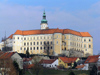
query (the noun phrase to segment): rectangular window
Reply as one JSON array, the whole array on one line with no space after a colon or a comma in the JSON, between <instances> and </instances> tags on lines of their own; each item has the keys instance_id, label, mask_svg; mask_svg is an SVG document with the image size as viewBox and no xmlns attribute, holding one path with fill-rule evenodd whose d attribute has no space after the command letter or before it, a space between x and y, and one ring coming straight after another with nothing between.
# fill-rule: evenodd
<instances>
[{"instance_id":1,"label":"rectangular window","mask_svg":"<svg viewBox=\"0 0 100 75\"><path fill-rule=\"evenodd\" d=\"M84 44L84 48L86 48L86 44Z\"/></svg>"},{"instance_id":2,"label":"rectangular window","mask_svg":"<svg viewBox=\"0 0 100 75\"><path fill-rule=\"evenodd\" d=\"M39 49L37 46L37 51Z\"/></svg>"},{"instance_id":3,"label":"rectangular window","mask_svg":"<svg viewBox=\"0 0 100 75\"><path fill-rule=\"evenodd\" d=\"M52 45L51 48L52 50Z\"/></svg>"},{"instance_id":4,"label":"rectangular window","mask_svg":"<svg viewBox=\"0 0 100 75\"><path fill-rule=\"evenodd\" d=\"M66 40L66 35L65 38Z\"/></svg>"},{"instance_id":5,"label":"rectangular window","mask_svg":"<svg viewBox=\"0 0 100 75\"><path fill-rule=\"evenodd\" d=\"M52 40L51 43L52 45Z\"/></svg>"},{"instance_id":6,"label":"rectangular window","mask_svg":"<svg viewBox=\"0 0 100 75\"><path fill-rule=\"evenodd\" d=\"M26 48L23 49L26 50Z\"/></svg>"},{"instance_id":7,"label":"rectangular window","mask_svg":"<svg viewBox=\"0 0 100 75\"><path fill-rule=\"evenodd\" d=\"M41 49L42 51L42 46Z\"/></svg>"},{"instance_id":8,"label":"rectangular window","mask_svg":"<svg viewBox=\"0 0 100 75\"><path fill-rule=\"evenodd\" d=\"M65 44L66 46L66 41Z\"/></svg>"},{"instance_id":9,"label":"rectangular window","mask_svg":"<svg viewBox=\"0 0 100 75\"><path fill-rule=\"evenodd\" d=\"M89 41L90 43L91 39L89 39Z\"/></svg>"},{"instance_id":10,"label":"rectangular window","mask_svg":"<svg viewBox=\"0 0 100 75\"><path fill-rule=\"evenodd\" d=\"M91 48L91 45L89 45L89 48Z\"/></svg>"},{"instance_id":11,"label":"rectangular window","mask_svg":"<svg viewBox=\"0 0 100 75\"><path fill-rule=\"evenodd\" d=\"M23 39L26 40L26 38Z\"/></svg>"},{"instance_id":12,"label":"rectangular window","mask_svg":"<svg viewBox=\"0 0 100 75\"><path fill-rule=\"evenodd\" d=\"M35 47L32 48L35 50Z\"/></svg>"},{"instance_id":13,"label":"rectangular window","mask_svg":"<svg viewBox=\"0 0 100 75\"><path fill-rule=\"evenodd\" d=\"M42 41L41 44L42 46Z\"/></svg>"},{"instance_id":14,"label":"rectangular window","mask_svg":"<svg viewBox=\"0 0 100 75\"><path fill-rule=\"evenodd\" d=\"M58 40L56 43L58 44Z\"/></svg>"},{"instance_id":15,"label":"rectangular window","mask_svg":"<svg viewBox=\"0 0 100 75\"><path fill-rule=\"evenodd\" d=\"M19 40L19 37L18 38Z\"/></svg>"},{"instance_id":16,"label":"rectangular window","mask_svg":"<svg viewBox=\"0 0 100 75\"><path fill-rule=\"evenodd\" d=\"M29 45L29 43L26 44Z\"/></svg>"},{"instance_id":17,"label":"rectangular window","mask_svg":"<svg viewBox=\"0 0 100 75\"><path fill-rule=\"evenodd\" d=\"M37 42L37 44L38 46L39 42Z\"/></svg>"},{"instance_id":18,"label":"rectangular window","mask_svg":"<svg viewBox=\"0 0 100 75\"><path fill-rule=\"evenodd\" d=\"M84 42L86 42L86 39L84 39Z\"/></svg>"},{"instance_id":19,"label":"rectangular window","mask_svg":"<svg viewBox=\"0 0 100 75\"><path fill-rule=\"evenodd\" d=\"M35 46L35 41L34 44Z\"/></svg>"},{"instance_id":20,"label":"rectangular window","mask_svg":"<svg viewBox=\"0 0 100 75\"><path fill-rule=\"evenodd\" d=\"M26 43L24 43L24 46L26 46Z\"/></svg>"},{"instance_id":21,"label":"rectangular window","mask_svg":"<svg viewBox=\"0 0 100 75\"><path fill-rule=\"evenodd\" d=\"M30 47L30 50L32 50L32 47Z\"/></svg>"},{"instance_id":22,"label":"rectangular window","mask_svg":"<svg viewBox=\"0 0 100 75\"><path fill-rule=\"evenodd\" d=\"M32 42L29 44L32 45Z\"/></svg>"}]
</instances>

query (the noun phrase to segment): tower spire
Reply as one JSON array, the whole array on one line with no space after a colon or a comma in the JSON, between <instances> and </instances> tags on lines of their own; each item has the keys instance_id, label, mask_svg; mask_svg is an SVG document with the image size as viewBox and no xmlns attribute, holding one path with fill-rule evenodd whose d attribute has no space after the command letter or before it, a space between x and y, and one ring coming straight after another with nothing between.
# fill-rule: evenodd
<instances>
[{"instance_id":1,"label":"tower spire","mask_svg":"<svg viewBox=\"0 0 100 75\"><path fill-rule=\"evenodd\" d=\"M43 16L42 15L43 19L41 21L41 29L47 29L48 28L48 24L46 18L46 14L44 9Z\"/></svg>"},{"instance_id":2,"label":"tower spire","mask_svg":"<svg viewBox=\"0 0 100 75\"><path fill-rule=\"evenodd\" d=\"M45 11L44 9L43 15L43 19L41 21L41 25L43 23L47 23Z\"/></svg>"}]
</instances>

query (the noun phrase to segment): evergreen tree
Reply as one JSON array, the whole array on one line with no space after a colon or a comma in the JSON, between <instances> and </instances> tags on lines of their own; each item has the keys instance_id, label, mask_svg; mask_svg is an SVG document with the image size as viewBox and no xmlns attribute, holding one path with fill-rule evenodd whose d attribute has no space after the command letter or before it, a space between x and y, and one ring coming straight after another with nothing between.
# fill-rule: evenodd
<instances>
[{"instance_id":1,"label":"evergreen tree","mask_svg":"<svg viewBox=\"0 0 100 75\"><path fill-rule=\"evenodd\" d=\"M15 68L19 75L23 75L22 71L19 67L18 63L15 61L13 63Z\"/></svg>"},{"instance_id":2,"label":"evergreen tree","mask_svg":"<svg viewBox=\"0 0 100 75\"><path fill-rule=\"evenodd\" d=\"M76 61L75 63L74 61L74 66L71 68L75 69L77 65Z\"/></svg>"},{"instance_id":3,"label":"evergreen tree","mask_svg":"<svg viewBox=\"0 0 100 75\"><path fill-rule=\"evenodd\" d=\"M90 75L97 75L97 68L95 64L92 68L91 72L90 70Z\"/></svg>"},{"instance_id":4,"label":"evergreen tree","mask_svg":"<svg viewBox=\"0 0 100 75\"><path fill-rule=\"evenodd\" d=\"M27 48L26 53L26 57L29 58L30 54L29 55L29 50Z\"/></svg>"}]
</instances>

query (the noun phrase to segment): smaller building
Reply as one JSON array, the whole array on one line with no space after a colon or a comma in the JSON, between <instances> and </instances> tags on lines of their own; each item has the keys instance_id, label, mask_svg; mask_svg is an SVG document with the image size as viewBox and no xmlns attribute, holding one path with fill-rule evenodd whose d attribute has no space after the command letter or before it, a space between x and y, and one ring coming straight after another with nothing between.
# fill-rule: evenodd
<instances>
[{"instance_id":1,"label":"smaller building","mask_svg":"<svg viewBox=\"0 0 100 75\"><path fill-rule=\"evenodd\" d=\"M3 65L10 60L15 61L18 63L20 69L23 69L23 63L22 59L19 55L18 53L14 52L5 52L7 53L3 53L0 57L0 64L4 64ZM5 66L0 66L3 67ZM9 64L8 63L8 65L9 65Z\"/></svg>"},{"instance_id":2,"label":"smaller building","mask_svg":"<svg viewBox=\"0 0 100 75\"><path fill-rule=\"evenodd\" d=\"M69 68L74 66L74 62L76 62L80 59L77 57L59 57L58 60L59 67L60 66L64 68Z\"/></svg>"},{"instance_id":3,"label":"smaller building","mask_svg":"<svg viewBox=\"0 0 100 75\"><path fill-rule=\"evenodd\" d=\"M58 59L50 59L48 60L41 60L40 63L43 67L49 68L53 68L57 69L58 63Z\"/></svg>"},{"instance_id":4,"label":"smaller building","mask_svg":"<svg viewBox=\"0 0 100 75\"><path fill-rule=\"evenodd\" d=\"M33 67L32 58L23 58L23 69L31 69Z\"/></svg>"},{"instance_id":5,"label":"smaller building","mask_svg":"<svg viewBox=\"0 0 100 75\"><path fill-rule=\"evenodd\" d=\"M89 56L86 60L84 64L87 66L87 70L91 70L94 65L96 65L98 67L100 64L100 55L96 55L92 56Z\"/></svg>"},{"instance_id":6,"label":"smaller building","mask_svg":"<svg viewBox=\"0 0 100 75\"><path fill-rule=\"evenodd\" d=\"M32 59L33 64L34 63L38 62L37 63L41 61L43 58L43 60L47 60L51 59L47 56L33 56Z\"/></svg>"}]
</instances>

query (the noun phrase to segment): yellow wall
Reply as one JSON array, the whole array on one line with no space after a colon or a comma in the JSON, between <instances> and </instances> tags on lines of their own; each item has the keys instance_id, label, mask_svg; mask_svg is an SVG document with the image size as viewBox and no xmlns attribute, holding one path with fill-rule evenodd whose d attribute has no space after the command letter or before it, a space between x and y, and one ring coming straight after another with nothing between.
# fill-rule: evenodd
<instances>
[{"instance_id":1,"label":"yellow wall","mask_svg":"<svg viewBox=\"0 0 100 75\"><path fill-rule=\"evenodd\" d=\"M63 62L59 57L58 60L58 64L59 66L63 66L64 68L68 68L68 64Z\"/></svg>"},{"instance_id":2,"label":"yellow wall","mask_svg":"<svg viewBox=\"0 0 100 75\"><path fill-rule=\"evenodd\" d=\"M69 68L68 65L68 63L64 63L59 57L58 59L58 63L59 67L61 65L63 65L64 68ZM78 57L77 60L74 62L78 62L80 59ZM74 66L74 63L71 63L72 67Z\"/></svg>"}]
</instances>

